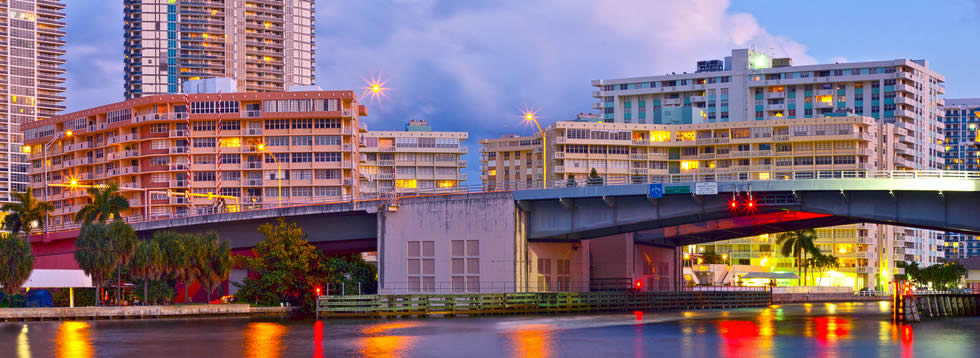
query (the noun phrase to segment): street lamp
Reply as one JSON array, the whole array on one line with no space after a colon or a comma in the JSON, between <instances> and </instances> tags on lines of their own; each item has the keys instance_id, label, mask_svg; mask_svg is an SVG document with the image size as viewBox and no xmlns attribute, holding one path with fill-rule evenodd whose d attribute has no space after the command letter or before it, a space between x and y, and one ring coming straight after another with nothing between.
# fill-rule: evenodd
<instances>
[{"instance_id":1,"label":"street lamp","mask_svg":"<svg viewBox=\"0 0 980 358\"><path fill-rule=\"evenodd\" d=\"M70 130L67 130L59 134L56 134L51 140L44 144L42 151L43 158L42 160L44 181L43 200L48 203L48 176L47 153L50 146L52 144L58 139L71 137L74 133ZM44 233L46 234L48 226L48 214L45 214L44 219ZM28 152L30 147L26 145L24 151Z\"/></svg>"},{"instance_id":2,"label":"street lamp","mask_svg":"<svg viewBox=\"0 0 980 358\"><path fill-rule=\"evenodd\" d=\"M258 151L267 153L274 161L276 163L277 167L278 192L278 205L281 206L282 189L281 180L282 175L281 165L274 154L268 151L265 144L258 144L257 147Z\"/></svg>"},{"instance_id":3,"label":"street lamp","mask_svg":"<svg viewBox=\"0 0 980 358\"><path fill-rule=\"evenodd\" d=\"M543 187L547 188L548 179L547 164L547 150L546 135L540 126L533 111L525 111L524 116L525 122L529 122L534 123L538 130L542 138L542 144L543 150L542 154L543 160L542 159L543 179Z\"/></svg>"}]
</instances>

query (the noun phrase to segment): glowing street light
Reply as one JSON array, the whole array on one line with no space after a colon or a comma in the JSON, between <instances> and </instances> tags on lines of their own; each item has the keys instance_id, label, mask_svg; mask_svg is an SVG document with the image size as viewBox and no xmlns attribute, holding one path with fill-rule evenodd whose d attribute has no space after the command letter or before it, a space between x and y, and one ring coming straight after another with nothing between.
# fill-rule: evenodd
<instances>
[{"instance_id":1,"label":"glowing street light","mask_svg":"<svg viewBox=\"0 0 980 358\"><path fill-rule=\"evenodd\" d=\"M546 133L542 129L536 117L536 112L528 110L523 113L524 119L526 123L533 123L537 128L542 139L542 161L543 187L547 189L548 178L547 163L548 159L547 156L547 152Z\"/></svg>"},{"instance_id":2,"label":"glowing street light","mask_svg":"<svg viewBox=\"0 0 980 358\"><path fill-rule=\"evenodd\" d=\"M389 88L385 88L385 81L382 80L380 74L376 77L372 77L365 81L368 86L364 87L362 93L358 97L359 101L364 95L370 96L372 100L379 100L383 97L386 97L384 92Z\"/></svg>"}]
</instances>

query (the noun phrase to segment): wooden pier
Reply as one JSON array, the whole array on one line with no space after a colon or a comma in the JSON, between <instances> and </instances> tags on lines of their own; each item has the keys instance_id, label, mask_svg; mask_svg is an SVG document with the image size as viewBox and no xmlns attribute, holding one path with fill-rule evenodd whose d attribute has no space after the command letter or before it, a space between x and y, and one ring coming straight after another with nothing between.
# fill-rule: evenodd
<instances>
[{"instance_id":1,"label":"wooden pier","mask_svg":"<svg viewBox=\"0 0 980 358\"><path fill-rule=\"evenodd\" d=\"M770 302L771 296L769 291L700 291L654 292L523 293L372 295L319 296L317 307L317 317L374 317L411 316L422 317L468 315L504 315L538 313L625 312L636 310L655 311L666 311L690 309L713 309L767 306Z\"/></svg>"},{"instance_id":2,"label":"wooden pier","mask_svg":"<svg viewBox=\"0 0 980 358\"><path fill-rule=\"evenodd\" d=\"M923 319L933 319L951 317L974 316L980 314L980 297L975 294L928 294L926 295L906 295L897 298L893 308L893 315L896 320L907 322L917 322Z\"/></svg>"}]
</instances>

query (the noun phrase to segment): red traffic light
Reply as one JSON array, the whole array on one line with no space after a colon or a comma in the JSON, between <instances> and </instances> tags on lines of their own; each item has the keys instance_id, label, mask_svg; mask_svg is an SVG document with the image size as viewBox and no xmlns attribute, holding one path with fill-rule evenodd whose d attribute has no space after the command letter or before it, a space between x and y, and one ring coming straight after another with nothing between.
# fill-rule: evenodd
<instances>
[{"instance_id":1,"label":"red traffic light","mask_svg":"<svg viewBox=\"0 0 980 358\"><path fill-rule=\"evenodd\" d=\"M636 282L635 280L635 287L638 289L642 287L642 281L637 280Z\"/></svg>"}]
</instances>

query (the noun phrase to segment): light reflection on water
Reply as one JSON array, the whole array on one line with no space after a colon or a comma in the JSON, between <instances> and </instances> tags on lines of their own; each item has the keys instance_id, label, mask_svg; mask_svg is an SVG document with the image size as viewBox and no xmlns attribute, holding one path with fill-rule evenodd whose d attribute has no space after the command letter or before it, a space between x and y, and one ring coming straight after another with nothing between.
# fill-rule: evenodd
<instances>
[{"instance_id":1,"label":"light reflection on water","mask_svg":"<svg viewBox=\"0 0 980 358\"><path fill-rule=\"evenodd\" d=\"M85 358L93 356L93 350L89 330L91 325L87 322L73 321L66 321L61 323L58 329L56 339L54 340L56 348L55 357L72 358Z\"/></svg>"},{"instance_id":2,"label":"light reflection on water","mask_svg":"<svg viewBox=\"0 0 980 358\"><path fill-rule=\"evenodd\" d=\"M397 357L407 356L530 357L587 356L744 357L757 358L790 356L811 357L837 356L880 357L938 357L947 358L976 356L980 334L980 318L945 319L914 324L893 324L889 319L890 305L873 303L782 305L759 308L676 312L629 312L618 314L364 320L335 320L237 319L0 323L0 357L184 356L229 357L331 357L342 356Z\"/></svg>"},{"instance_id":3,"label":"light reflection on water","mask_svg":"<svg viewBox=\"0 0 980 358\"><path fill-rule=\"evenodd\" d=\"M266 357L271 358L279 357L281 352L282 338L286 333L288 329L285 325L277 323L265 322L254 322L248 324L244 331L244 339L242 349L242 355L248 357L262 358Z\"/></svg>"}]
</instances>

